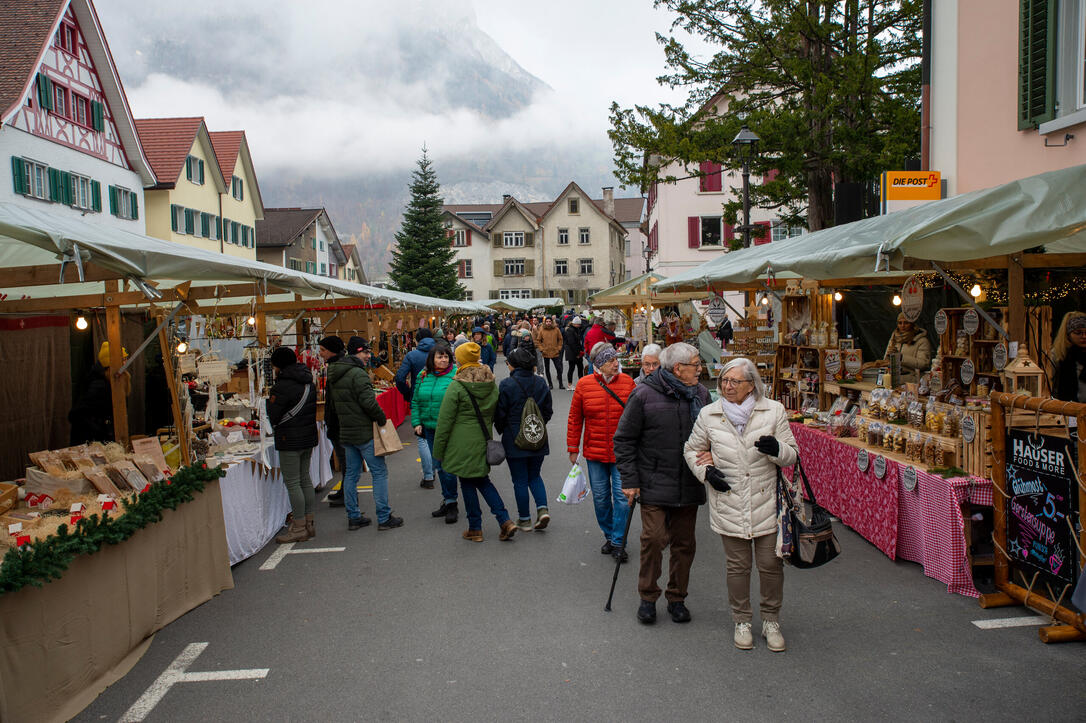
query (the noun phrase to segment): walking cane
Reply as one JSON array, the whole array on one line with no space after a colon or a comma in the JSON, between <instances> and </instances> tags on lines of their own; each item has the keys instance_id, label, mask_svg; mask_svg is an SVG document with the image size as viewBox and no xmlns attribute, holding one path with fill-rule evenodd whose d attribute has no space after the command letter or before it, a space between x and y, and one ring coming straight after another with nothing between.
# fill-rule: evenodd
<instances>
[{"instance_id":1,"label":"walking cane","mask_svg":"<svg viewBox=\"0 0 1086 723\"><path fill-rule=\"evenodd\" d=\"M604 610L610 613L611 609L611 605L615 589L620 568L622 563L621 559L621 555L616 557L616 564L608 598ZM633 515L638 499L636 495L631 502L624 533L624 544L622 550L625 550L625 546L627 542Z\"/></svg>"}]
</instances>

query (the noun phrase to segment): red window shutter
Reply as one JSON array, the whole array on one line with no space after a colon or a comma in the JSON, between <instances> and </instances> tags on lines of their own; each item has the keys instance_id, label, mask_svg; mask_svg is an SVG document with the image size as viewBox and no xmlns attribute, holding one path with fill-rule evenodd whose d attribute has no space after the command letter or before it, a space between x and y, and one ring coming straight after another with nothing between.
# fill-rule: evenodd
<instances>
[{"instance_id":1,"label":"red window shutter","mask_svg":"<svg viewBox=\"0 0 1086 723\"><path fill-rule=\"evenodd\" d=\"M688 217L688 248L700 248L700 218L695 216L696 217Z\"/></svg>"},{"instance_id":2,"label":"red window shutter","mask_svg":"<svg viewBox=\"0 0 1086 723\"><path fill-rule=\"evenodd\" d=\"M771 239L770 228L771 230L771 222L767 221L764 221L753 224L761 228L753 230L752 239L754 245L760 245L770 243Z\"/></svg>"},{"instance_id":3,"label":"red window shutter","mask_svg":"<svg viewBox=\"0 0 1086 723\"><path fill-rule=\"evenodd\" d=\"M703 174L700 179L700 191L722 191L722 181L721 164L707 161L701 163L699 167L700 172Z\"/></svg>"},{"instance_id":4,"label":"red window shutter","mask_svg":"<svg viewBox=\"0 0 1086 723\"><path fill-rule=\"evenodd\" d=\"M770 169L763 177L763 184L775 181L779 174L779 169Z\"/></svg>"},{"instance_id":5,"label":"red window shutter","mask_svg":"<svg viewBox=\"0 0 1086 723\"><path fill-rule=\"evenodd\" d=\"M709 191L710 177L708 174L710 173L712 164L709 162L701 162L699 166L699 171L702 175L699 179L699 191Z\"/></svg>"},{"instance_id":6,"label":"red window shutter","mask_svg":"<svg viewBox=\"0 0 1086 723\"><path fill-rule=\"evenodd\" d=\"M655 252L658 248L658 224L654 223L650 233L649 245L651 250Z\"/></svg>"},{"instance_id":7,"label":"red window shutter","mask_svg":"<svg viewBox=\"0 0 1086 723\"><path fill-rule=\"evenodd\" d=\"M723 240L726 242L732 242L735 238L735 228L732 224L722 223Z\"/></svg>"},{"instance_id":8,"label":"red window shutter","mask_svg":"<svg viewBox=\"0 0 1086 723\"><path fill-rule=\"evenodd\" d=\"M466 229L466 246L471 246L472 233L471 229Z\"/></svg>"},{"instance_id":9,"label":"red window shutter","mask_svg":"<svg viewBox=\"0 0 1086 723\"><path fill-rule=\"evenodd\" d=\"M648 196L648 210L651 212L655 205L656 201L657 187L657 183L655 182L650 185Z\"/></svg>"}]
</instances>

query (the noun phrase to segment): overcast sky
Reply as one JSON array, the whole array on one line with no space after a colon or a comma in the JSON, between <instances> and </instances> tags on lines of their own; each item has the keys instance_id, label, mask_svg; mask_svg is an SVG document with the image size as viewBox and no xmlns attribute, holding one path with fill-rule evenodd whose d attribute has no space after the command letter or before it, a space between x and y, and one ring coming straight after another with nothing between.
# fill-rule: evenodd
<instances>
[{"instance_id":1,"label":"overcast sky","mask_svg":"<svg viewBox=\"0 0 1086 723\"><path fill-rule=\"evenodd\" d=\"M664 71L662 52L654 33L669 31L668 14L654 9L651 0L551 0L544 3L474 0L468 6L443 0L305 0L187 0L182 3L149 3L144 0L99 0L97 6L135 117L204 115L211 130L245 129L259 170L293 169L330 175L365 167L393 170L413 166L421 143L426 142L436 158L470 154L484 148L589 143L608 149L608 108L613 99L623 105L683 101L680 93L659 86L654 78ZM345 73L341 60L394 63L381 44L404 30L435 24L476 24L522 67L555 91L538 93L532 106L514 117L498 121L467 110L435 112L426 104L436 73L404 83L388 71ZM249 73L267 72L282 79L239 89L230 69L245 64ZM170 56L180 58L180 68L147 63L156 50L148 44L167 37ZM192 77L183 64L188 53L194 65L216 63L217 77Z\"/></svg>"}]
</instances>

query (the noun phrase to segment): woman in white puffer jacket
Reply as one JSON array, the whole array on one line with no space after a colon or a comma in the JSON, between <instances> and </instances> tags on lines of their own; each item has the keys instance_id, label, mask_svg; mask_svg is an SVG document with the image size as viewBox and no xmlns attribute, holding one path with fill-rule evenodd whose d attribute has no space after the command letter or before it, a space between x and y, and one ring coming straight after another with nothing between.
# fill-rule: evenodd
<instances>
[{"instance_id":1,"label":"woman in white puffer jacket","mask_svg":"<svg viewBox=\"0 0 1086 723\"><path fill-rule=\"evenodd\" d=\"M697 477L707 485L710 526L722 537L726 554L727 588L735 627L734 642L741 650L754 648L751 627L750 580L752 564L756 562L760 579L762 633L770 650L777 652L786 649L779 623L779 613L783 596L783 570L777 499L777 467L793 465L798 457L798 447L789 427L786 411L782 405L765 397L763 384L756 367L749 359L738 358L725 365L718 380L721 398L702 409L684 448L685 461ZM798 500L798 488L790 487L789 494Z\"/></svg>"}]
</instances>

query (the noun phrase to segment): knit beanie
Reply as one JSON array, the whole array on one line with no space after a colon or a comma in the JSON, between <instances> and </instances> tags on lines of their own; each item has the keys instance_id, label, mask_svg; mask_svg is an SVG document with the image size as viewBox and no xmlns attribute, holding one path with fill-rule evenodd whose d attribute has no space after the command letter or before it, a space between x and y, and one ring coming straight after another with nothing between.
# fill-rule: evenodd
<instances>
[{"instance_id":1,"label":"knit beanie","mask_svg":"<svg viewBox=\"0 0 1086 723\"><path fill-rule=\"evenodd\" d=\"M474 342L469 341L459 345L454 352L457 366L461 369L465 369L480 366L481 347Z\"/></svg>"},{"instance_id":2,"label":"knit beanie","mask_svg":"<svg viewBox=\"0 0 1086 723\"><path fill-rule=\"evenodd\" d=\"M420 341L426 338L433 338L432 330L426 327L420 327L416 332L416 341Z\"/></svg>"},{"instance_id":3,"label":"knit beanie","mask_svg":"<svg viewBox=\"0 0 1086 723\"><path fill-rule=\"evenodd\" d=\"M344 351L345 347L344 343L340 337L333 335L321 339L319 342L319 346L336 355L341 355Z\"/></svg>"},{"instance_id":4,"label":"knit beanie","mask_svg":"<svg viewBox=\"0 0 1086 723\"><path fill-rule=\"evenodd\" d=\"M528 371L532 371L536 365L536 356L534 352L522 345L511 351L507 358L508 362L516 369Z\"/></svg>"},{"instance_id":5,"label":"knit beanie","mask_svg":"<svg viewBox=\"0 0 1086 723\"><path fill-rule=\"evenodd\" d=\"M270 358L272 365L278 369L282 370L298 362L297 357L293 349L284 346L280 346L273 351Z\"/></svg>"},{"instance_id":6,"label":"knit beanie","mask_svg":"<svg viewBox=\"0 0 1086 723\"><path fill-rule=\"evenodd\" d=\"M350 356L354 356L360 351L370 351L370 345L368 341L361 337L357 336L351 336L347 345L347 352Z\"/></svg>"}]
</instances>

